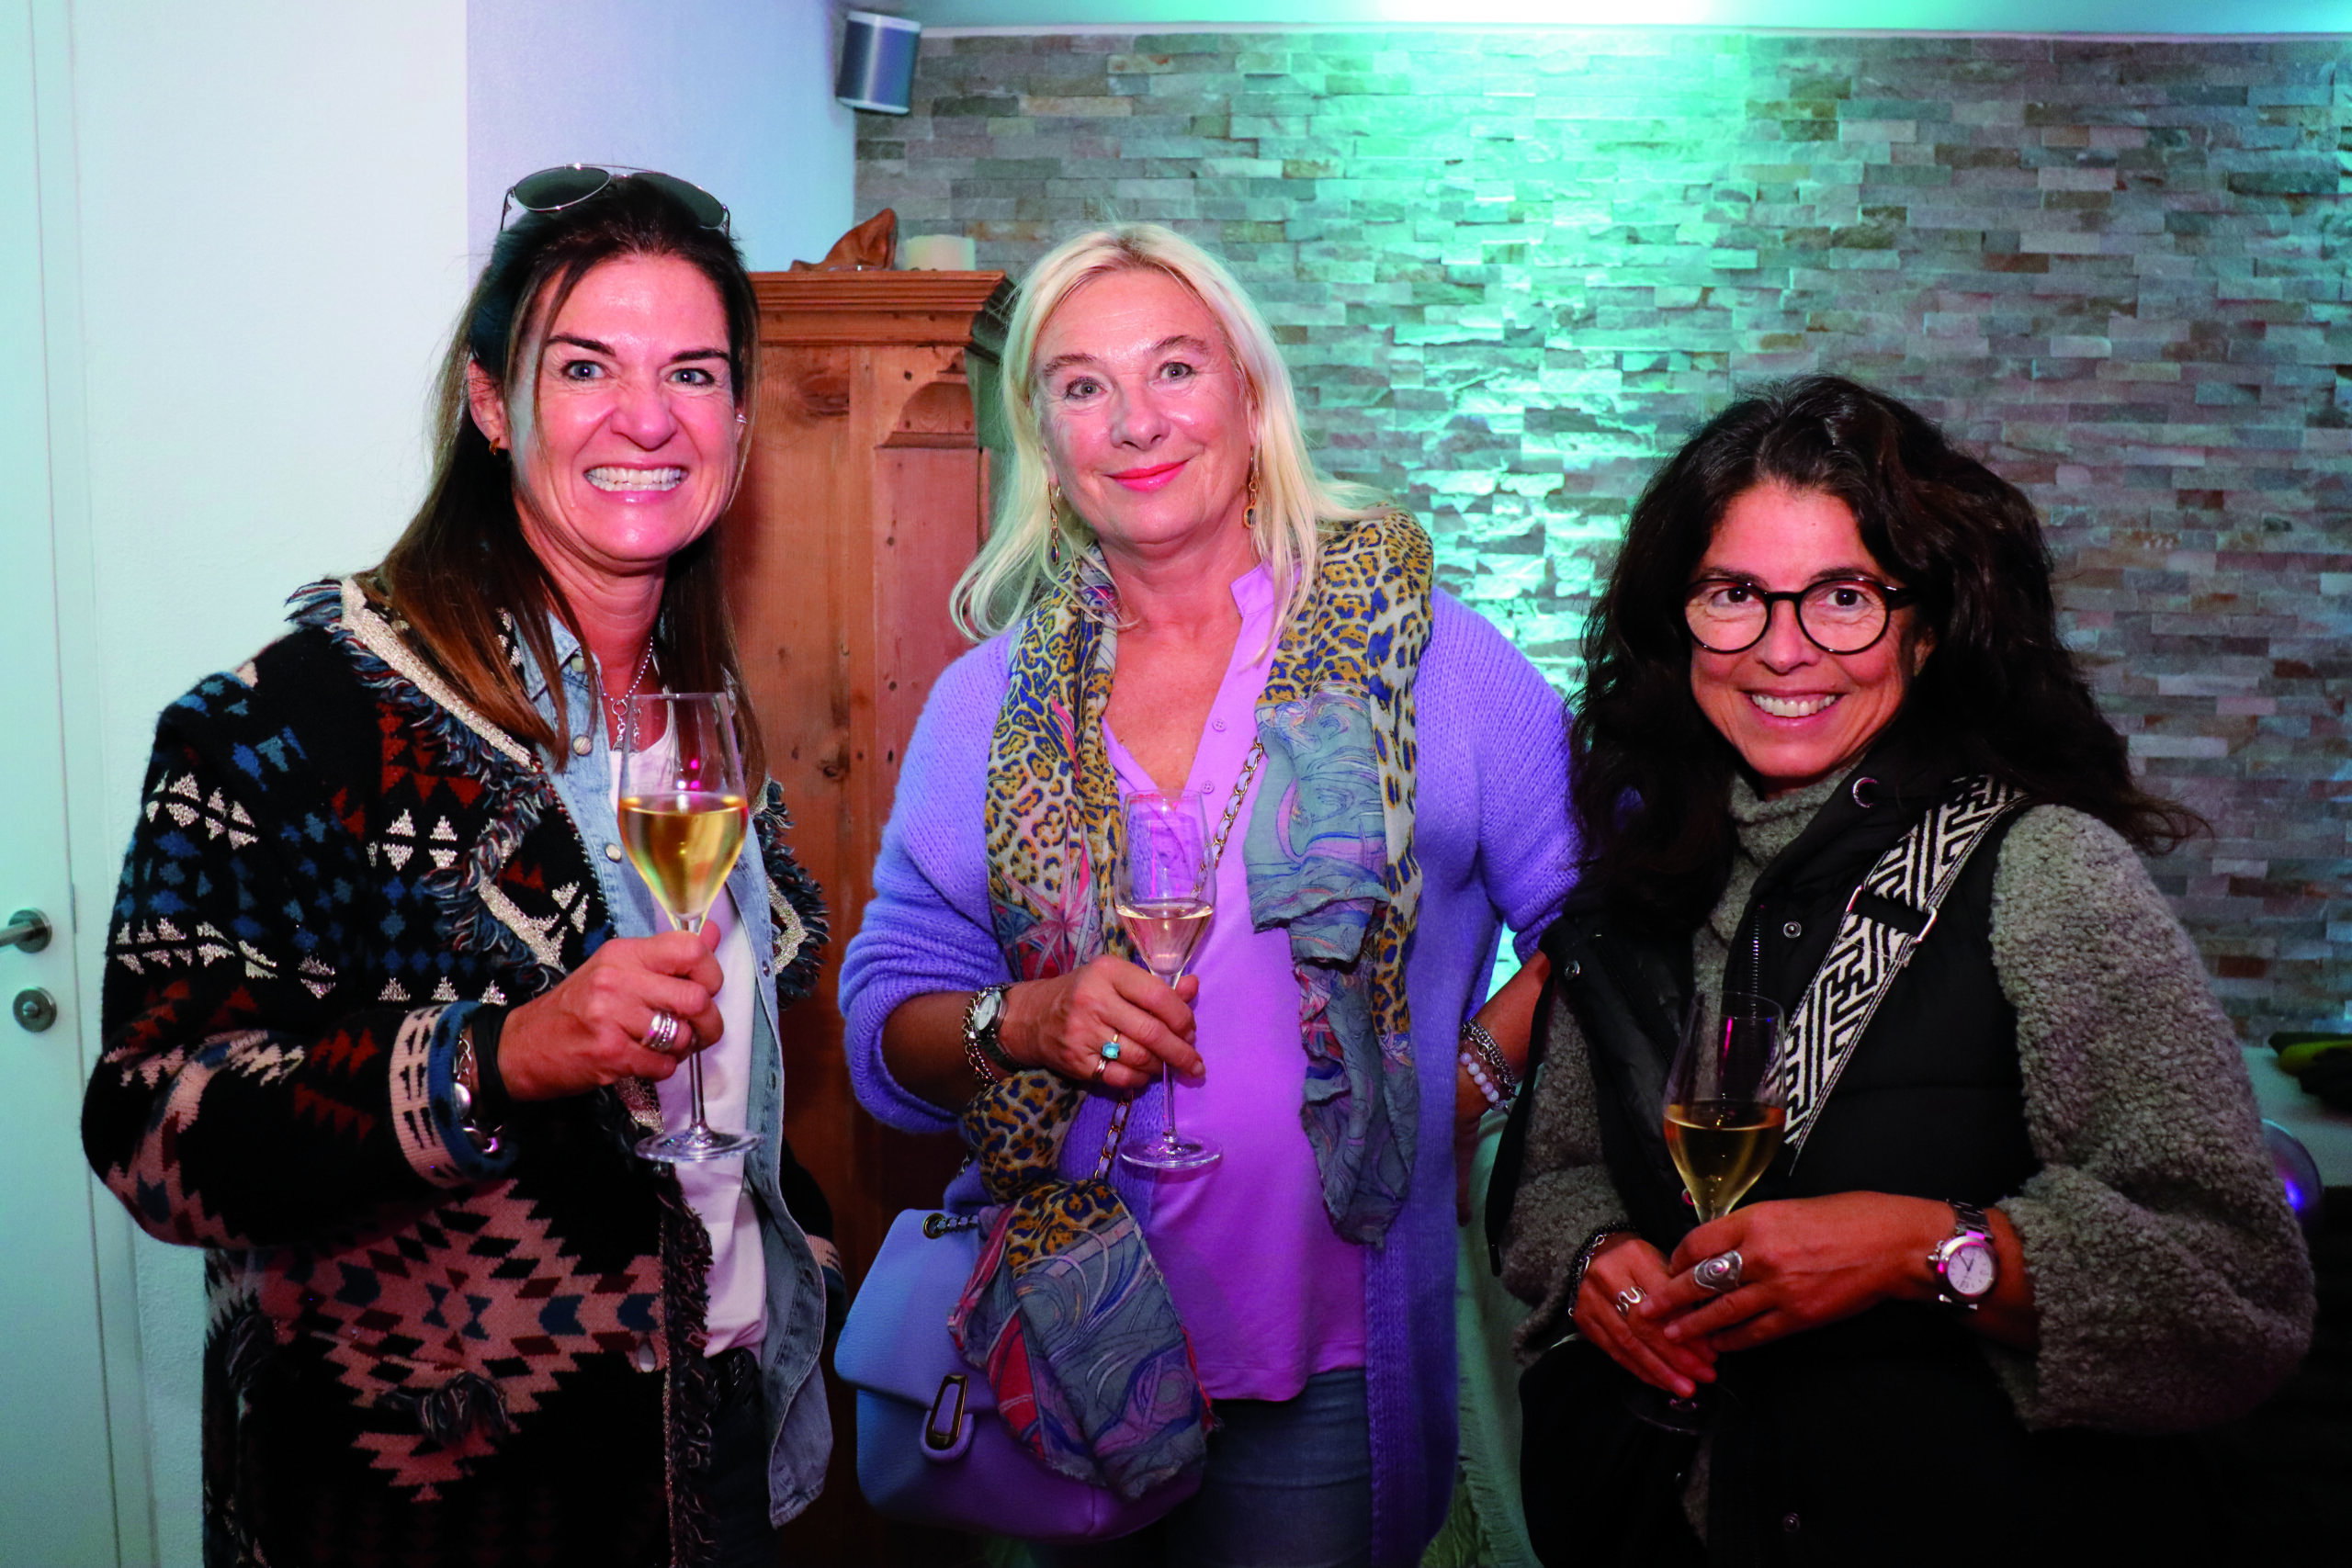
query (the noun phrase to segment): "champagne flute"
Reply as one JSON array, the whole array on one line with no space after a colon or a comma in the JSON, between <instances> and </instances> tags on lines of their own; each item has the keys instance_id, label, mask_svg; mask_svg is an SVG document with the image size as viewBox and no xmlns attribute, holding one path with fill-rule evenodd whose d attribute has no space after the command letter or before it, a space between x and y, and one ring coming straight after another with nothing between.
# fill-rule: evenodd
<instances>
[{"instance_id":1,"label":"champagne flute","mask_svg":"<svg viewBox=\"0 0 2352 1568\"><path fill-rule=\"evenodd\" d=\"M1729 991L1717 1008L1703 997L1694 1001L1667 1085L1664 1128L1667 1145L1702 1224L1726 1215L1770 1166L1781 1145L1786 1122L1781 1009L1766 997Z\"/></svg>"},{"instance_id":2,"label":"champagne flute","mask_svg":"<svg viewBox=\"0 0 2352 1568\"><path fill-rule=\"evenodd\" d=\"M1782 1143L1786 1121L1781 1009L1769 998L1748 993L1725 992L1719 1006L1708 996L1694 998L1667 1082L1663 1120L1666 1144L1702 1225L1727 1214L1770 1168ZM1645 1384L1627 1395L1636 1416L1670 1430L1690 1432L1702 1429L1707 1408L1702 1397L1679 1398Z\"/></svg>"},{"instance_id":3,"label":"champagne flute","mask_svg":"<svg viewBox=\"0 0 2352 1568\"><path fill-rule=\"evenodd\" d=\"M1125 852L1118 871L1115 907L1144 965L1171 987L1182 976L1195 945L1209 927L1214 908L1214 872L1206 853L1206 836L1202 802L1197 795L1137 792L1124 799ZM1161 1134L1139 1145L1123 1149L1120 1157L1128 1166L1151 1171L1183 1171L1205 1168L1221 1160L1221 1150L1207 1141L1182 1136L1176 1127L1176 1094L1171 1067L1162 1063L1167 1122Z\"/></svg>"},{"instance_id":4,"label":"champagne flute","mask_svg":"<svg viewBox=\"0 0 2352 1568\"><path fill-rule=\"evenodd\" d=\"M617 821L627 855L676 929L698 932L735 863L747 831L749 816L734 697L725 693L654 694L633 696L625 703ZM650 1134L635 1145L639 1156L668 1163L695 1163L729 1157L757 1146L762 1138L752 1132L721 1133L707 1124L701 1054L686 1056L692 1103L692 1122L679 1132Z\"/></svg>"}]
</instances>

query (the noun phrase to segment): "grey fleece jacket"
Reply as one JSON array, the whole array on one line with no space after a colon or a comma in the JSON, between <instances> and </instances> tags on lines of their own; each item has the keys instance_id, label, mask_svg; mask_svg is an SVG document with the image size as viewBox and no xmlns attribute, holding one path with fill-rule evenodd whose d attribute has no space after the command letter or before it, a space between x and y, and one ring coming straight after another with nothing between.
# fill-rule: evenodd
<instances>
[{"instance_id":1,"label":"grey fleece jacket","mask_svg":"<svg viewBox=\"0 0 2352 1568\"><path fill-rule=\"evenodd\" d=\"M2040 1318L2040 1349L2026 1353L1979 1341L2026 1426L2165 1433L2205 1427L2246 1412L2294 1370L2308 1345L2315 1306L2310 1261L2263 1144L2250 1085L2230 1026L2211 998L2198 954L2127 842L2104 824L2072 809L2039 807L2023 814L1999 847L1989 938L1999 986L2015 1009L2029 1131L2041 1169L1999 1205L2018 1232ZM1515 1342L1530 1361L1568 1329L1566 1271L1593 1231L1626 1216L1604 1167L1586 1047L1569 1009L1555 1009L1505 1258L1504 1283L1534 1306ZM1698 984L1719 987L1728 945L1760 869L1795 840L1840 780L1764 803L1736 782L1732 805L1741 845L1723 899L1693 939Z\"/></svg>"}]
</instances>

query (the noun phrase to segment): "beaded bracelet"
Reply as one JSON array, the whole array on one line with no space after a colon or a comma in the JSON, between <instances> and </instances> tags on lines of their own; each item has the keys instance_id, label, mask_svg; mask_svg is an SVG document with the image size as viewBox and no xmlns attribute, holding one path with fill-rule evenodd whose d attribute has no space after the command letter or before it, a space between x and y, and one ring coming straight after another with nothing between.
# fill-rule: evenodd
<instances>
[{"instance_id":1,"label":"beaded bracelet","mask_svg":"<svg viewBox=\"0 0 2352 1568\"><path fill-rule=\"evenodd\" d=\"M1474 1018L1462 1025L1459 1059L1472 1081L1493 1109L1501 1109L1508 1105L1521 1086L1492 1034Z\"/></svg>"}]
</instances>

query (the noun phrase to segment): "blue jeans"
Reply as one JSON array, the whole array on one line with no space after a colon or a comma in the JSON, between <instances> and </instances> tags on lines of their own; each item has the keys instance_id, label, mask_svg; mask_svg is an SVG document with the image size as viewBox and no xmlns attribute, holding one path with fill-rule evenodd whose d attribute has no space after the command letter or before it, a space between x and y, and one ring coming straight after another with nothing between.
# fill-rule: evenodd
<instances>
[{"instance_id":1,"label":"blue jeans","mask_svg":"<svg viewBox=\"0 0 2352 1568\"><path fill-rule=\"evenodd\" d=\"M1370 1561L1372 1494L1365 1375L1361 1369L1344 1369L1312 1376L1298 1397L1283 1402L1225 1400L1215 1404L1223 1427L1210 1437L1201 1491L1152 1527L1123 1540L1088 1546L1031 1548L1044 1568L1360 1568Z\"/></svg>"}]
</instances>

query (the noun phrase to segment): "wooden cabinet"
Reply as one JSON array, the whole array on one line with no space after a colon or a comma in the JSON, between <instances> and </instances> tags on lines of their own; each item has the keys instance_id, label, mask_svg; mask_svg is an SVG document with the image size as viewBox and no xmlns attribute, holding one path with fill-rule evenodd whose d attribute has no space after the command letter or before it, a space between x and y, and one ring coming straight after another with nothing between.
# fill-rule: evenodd
<instances>
[{"instance_id":1,"label":"wooden cabinet","mask_svg":"<svg viewBox=\"0 0 2352 1568\"><path fill-rule=\"evenodd\" d=\"M833 1203L838 1238L854 1283L862 1278L898 1209L934 1203L963 1153L953 1137L910 1138L882 1127L857 1107L850 1090L836 992L841 956L872 893L872 871L910 735L937 675L967 646L947 616L948 592L984 536L990 471L976 402L989 406L1010 292L1001 273L804 272L754 276L762 316L758 398L749 471L722 533L745 673L775 776L797 822L792 847L825 890L832 930L817 995L783 1018L787 1137ZM825 1497L793 1534L797 1561L952 1561L961 1554L953 1541L920 1540L873 1517L855 1497L850 1407L835 1388L836 1454Z\"/></svg>"}]
</instances>

